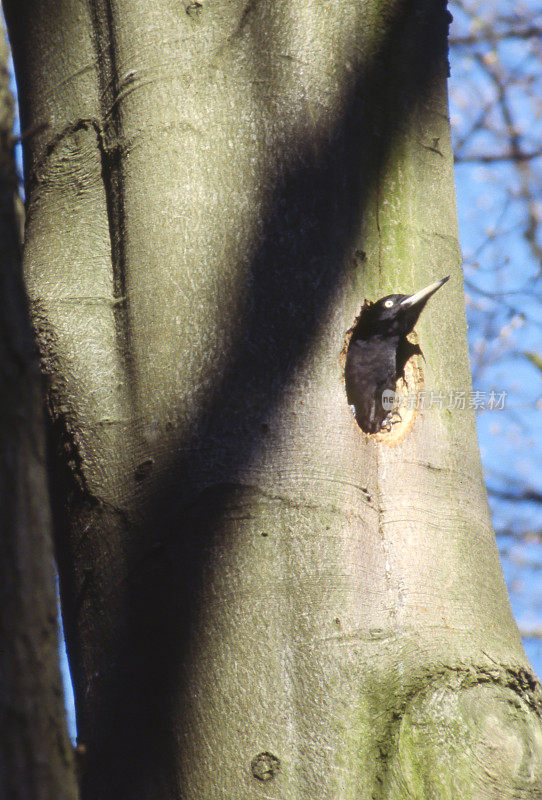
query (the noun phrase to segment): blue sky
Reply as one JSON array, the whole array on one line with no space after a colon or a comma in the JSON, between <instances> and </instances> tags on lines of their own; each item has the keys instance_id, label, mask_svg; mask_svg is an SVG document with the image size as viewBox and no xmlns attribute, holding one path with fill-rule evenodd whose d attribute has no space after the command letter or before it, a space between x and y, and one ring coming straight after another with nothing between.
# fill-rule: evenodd
<instances>
[{"instance_id":1,"label":"blue sky","mask_svg":"<svg viewBox=\"0 0 542 800\"><path fill-rule=\"evenodd\" d=\"M450 108L454 143L458 158L456 178L460 232L464 263L471 363L475 390L507 392L505 411L481 411L477 416L479 440L492 513L514 613L524 635L524 644L536 672L542 674L542 560L542 503L499 498L499 494L520 494L526 490L542 494L542 373L529 359L529 354L542 355L542 224L542 157L513 161L498 159L499 154L542 152L542 53L539 36L524 36L523 32L542 20L542 4L535 2L458 0L450 5L454 18L451 30L451 41L464 39L451 48ZM473 46L472 35L481 36L481 41ZM477 158L490 154L494 161Z\"/></svg>"}]
</instances>

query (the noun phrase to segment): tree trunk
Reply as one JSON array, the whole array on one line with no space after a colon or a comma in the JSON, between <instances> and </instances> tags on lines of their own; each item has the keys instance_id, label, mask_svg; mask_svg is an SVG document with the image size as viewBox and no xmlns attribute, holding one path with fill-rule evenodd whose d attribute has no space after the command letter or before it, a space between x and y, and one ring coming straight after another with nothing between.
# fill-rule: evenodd
<instances>
[{"instance_id":1,"label":"tree trunk","mask_svg":"<svg viewBox=\"0 0 542 800\"><path fill-rule=\"evenodd\" d=\"M98 2L13 0L6 3L15 53L25 126L44 126L27 147L28 224L24 263L48 388L53 506L63 607L81 739L89 749L84 799L246 798L494 798L542 796L540 690L526 660L509 607L485 499L472 411L446 95L447 12L441 0L232 0L228 2ZM454 276L422 315L417 331L425 357L408 364L408 390L435 400L382 435L365 437L348 411L342 371L344 341L364 298L412 291L448 274Z\"/></svg>"},{"instance_id":2,"label":"tree trunk","mask_svg":"<svg viewBox=\"0 0 542 800\"><path fill-rule=\"evenodd\" d=\"M45 449L38 366L21 274L20 243L17 184L13 156L13 98L9 89L8 52L3 21L0 17L0 588L0 798L8 800L71 800L77 796L72 753L67 733L58 652L57 608L45 466Z\"/></svg>"}]
</instances>

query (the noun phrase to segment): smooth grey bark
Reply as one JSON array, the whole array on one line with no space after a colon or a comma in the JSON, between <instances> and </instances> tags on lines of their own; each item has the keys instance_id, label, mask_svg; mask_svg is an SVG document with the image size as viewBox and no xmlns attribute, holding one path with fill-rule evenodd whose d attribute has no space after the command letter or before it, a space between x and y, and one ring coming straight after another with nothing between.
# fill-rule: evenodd
<instances>
[{"instance_id":1,"label":"smooth grey bark","mask_svg":"<svg viewBox=\"0 0 542 800\"><path fill-rule=\"evenodd\" d=\"M416 289L451 272L453 279L432 302L416 329L426 358L409 367L409 389L456 397L470 390L446 93L446 9L436 0L268 0L200 2L98 2L6 2L25 123L39 131L27 148L28 217L24 266L48 389L53 507L66 632L76 694L79 731L90 756L82 790L85 798L320 798L472 798L541 796L540 687L529 669L510 610L486 504L471 408L437 401L385 435L366 438L357 427L346 404L340 351L364 297Z\"/></svg>"},{"instance_id":2,"label":"smooth grey bark","mask_svg":"<svg viewBox=\"0 0 542 800\"><path fill-rule=\"evenodd\" d=\"M71 747L67 732L58 650L58 626L49 507L45 466L45 443L37 353L32 335L22 278L18 188L13 159L13 136L14 102L9 88L8 51L3 23L0 18L0 798L8 800L72 800L78 796Z\"/></svg>"}]
</instances>

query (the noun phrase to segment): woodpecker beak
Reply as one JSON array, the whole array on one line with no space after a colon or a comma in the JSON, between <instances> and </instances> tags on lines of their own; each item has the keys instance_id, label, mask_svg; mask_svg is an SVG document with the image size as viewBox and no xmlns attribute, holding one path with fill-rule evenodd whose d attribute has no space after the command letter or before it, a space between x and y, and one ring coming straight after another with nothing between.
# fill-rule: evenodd
<instances>
[{"instance_id":1,"label":"woodpecker beak","mask_svg":"<svg viewBox=\"0 0 542 800\"><path fill-rule=\"evenodd\" d=\"M398 318L403 320L402 327L406 336L412 330L427 302L432 295L445 283L449 280L449 276L441 280L433 283L413 294L404 298L397 308Z\"/></svg>"},{"instance_id":2,"label":"woodpecker beak","mask_svg":"<svg viewBox=\"0 0 542 800\"><path fill-rule=\"evenodd\" d=\"M425 304L428 300L442 285L448 281L450 276L448 276L441 280L433 283L402 300L400 306L406 311L416 308L417 312L421 312Z\"/></svg>"}]
</instances>

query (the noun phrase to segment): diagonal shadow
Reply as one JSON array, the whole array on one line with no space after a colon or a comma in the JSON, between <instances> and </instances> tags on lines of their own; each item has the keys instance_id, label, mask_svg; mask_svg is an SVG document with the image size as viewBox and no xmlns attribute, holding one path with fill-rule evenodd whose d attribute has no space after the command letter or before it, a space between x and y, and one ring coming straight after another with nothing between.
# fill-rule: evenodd
<instances>
[{"instance_id":1,"label":"diagonal shadow","mask_svg":"<svg viewBox=\"0 0 542 800\"><path fill-rule=\"evenodd\" d=\"M239 499L239 485L245 467L265 441L266 423L278 408L282 394L306 356L345 273L367 204L384 169L391 146L443 76L448 18L444 2L433 0L404 0L387 37L352 84L341 114L317 149L303 141L287 152L279 166L260 248L252 262L252 294L240 327L238 344L211 398L191 430L177 444L177 453L147 499L143 525L134 533L122 520L124 563L119 565L119 580L126 574L128 596L121 625L115 629L107 648L93 640L93 632L74 628L77 615L68 575L73 566L60 556L61 571L68 577L63 581L67 639L76 693L81 736L89 748L89 768L83 786L83 797L116 797L179 796L179 777L176 772L178 742L176 700L183 692L183 667L192 643L203 592L202 583L211 548L220 542L222 517ZM56 465L53 471L59 550L65 549L70 524L60 511L67 489ZM89 649L98 647L102 678L95 681L84 666ZM103 533L98 523L92 536L98 543ZM99 579L90 592L99 590Z\"/></svg>"}]
</instances>

